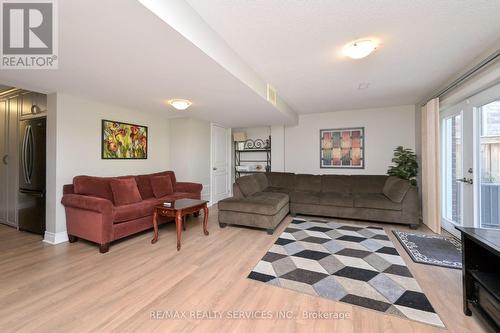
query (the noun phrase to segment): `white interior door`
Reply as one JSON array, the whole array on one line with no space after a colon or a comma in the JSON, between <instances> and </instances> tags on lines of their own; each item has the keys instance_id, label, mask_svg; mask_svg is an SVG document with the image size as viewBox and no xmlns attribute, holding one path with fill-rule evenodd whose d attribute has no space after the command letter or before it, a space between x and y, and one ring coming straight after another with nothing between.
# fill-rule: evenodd
<instances>
[{"instance_id":1,"label":"white interior door","mask_svg":"<svg viewBox=\"0 0 500 333\"><path fill-rule=\"evenodd\" d=\"M211 124L211 204L214 204L221 200L230 196L230 129L215 124Z\"/></svg>"},{"instance_id":2,"label":"white interior door","mask_svg":"<svg viewBox=\"0 0 500 333\"><path fill-rule=\"evenodd\" d=\"M453 234L458 235L455 225L459 225L467 227L500 228L500 85L468 98L462 102L441 112L442 182L442 227Z\"/></svg>"}]
</instances>

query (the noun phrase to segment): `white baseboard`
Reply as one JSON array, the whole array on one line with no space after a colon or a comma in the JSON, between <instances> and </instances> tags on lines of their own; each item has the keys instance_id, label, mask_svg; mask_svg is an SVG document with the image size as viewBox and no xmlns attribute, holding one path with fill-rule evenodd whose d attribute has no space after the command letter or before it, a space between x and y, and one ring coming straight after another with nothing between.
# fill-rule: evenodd
<instances>
[{"instance_id":1,"label":"white baseboard","mask_svg":"<svg viewBox=\"0 0 500 333\"><path fill-rule=\"evenodd\" d=\"M54 245L65 242L68 242L68 235L66 231L62 232L54 233L46 231L45 230L44 238L44 242Z\"/></svg>"}]
</instances>

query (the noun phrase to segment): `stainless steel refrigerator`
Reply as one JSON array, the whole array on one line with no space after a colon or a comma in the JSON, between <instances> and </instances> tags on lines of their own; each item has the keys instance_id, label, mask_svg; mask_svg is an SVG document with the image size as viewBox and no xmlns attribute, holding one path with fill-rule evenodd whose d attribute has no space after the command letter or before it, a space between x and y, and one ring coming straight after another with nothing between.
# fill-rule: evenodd
<instances>
[{"instance_id":1,"label":"stainless steel refrigerator","mask_svg":"<svg viewBox=\"0 0 500 333\"><path fill-rule=\"evenodd\" d=\"M46 179L46 118L35 118L20 121L20 156L18 218L19 229L39 234L43 234L45 230L45 201Z\"/></svg>"}]
</instances>

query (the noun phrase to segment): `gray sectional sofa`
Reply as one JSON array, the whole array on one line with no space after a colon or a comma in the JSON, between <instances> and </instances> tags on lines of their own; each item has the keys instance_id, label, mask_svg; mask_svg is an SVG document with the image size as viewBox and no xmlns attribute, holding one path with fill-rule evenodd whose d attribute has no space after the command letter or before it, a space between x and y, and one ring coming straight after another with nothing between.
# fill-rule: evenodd
<instances>
[{"instance_id":1,"label":"gray sectional sofa","mask_svg":"<svg viewBox=\"0 0 500 333\"><path fill-rule=\"evenodd\" d=\"M273 172L255 174L238 178L233 185L233 197L218 202L218 215L220 227L224 227L229 224L263 228L272 234L278 225L289 212L292 216L299 214L362 220L406 224L415 229L420 222L420 209L418 199L417 189L407 181L394 177L379 175L314 175Z\"/></svg>"}]
</instances>

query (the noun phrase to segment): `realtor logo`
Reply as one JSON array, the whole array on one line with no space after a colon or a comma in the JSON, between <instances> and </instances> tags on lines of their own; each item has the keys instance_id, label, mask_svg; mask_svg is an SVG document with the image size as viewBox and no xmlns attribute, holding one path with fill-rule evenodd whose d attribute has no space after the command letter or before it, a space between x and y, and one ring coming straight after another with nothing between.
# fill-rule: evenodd
<instances>
[{"instance_id":1,"label":"realtor logo","mask_svg":"<svg viewBox=\"0 0 500 333\"><path fill-rule=\"evenodd\" d=\"M57 69L57 16L55 0L0 0L1 8L1 12L0 16L2 20L1 27L1 59L0 68L5 69Z\"/></svg>"}]
</instances>

